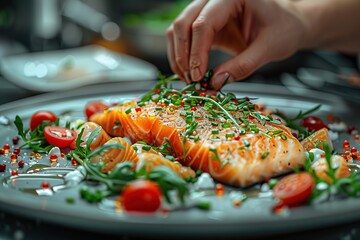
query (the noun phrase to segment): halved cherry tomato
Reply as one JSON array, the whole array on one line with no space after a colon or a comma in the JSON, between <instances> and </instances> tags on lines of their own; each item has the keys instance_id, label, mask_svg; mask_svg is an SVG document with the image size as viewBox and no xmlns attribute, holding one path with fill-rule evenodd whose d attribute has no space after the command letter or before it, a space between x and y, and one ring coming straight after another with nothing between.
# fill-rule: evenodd
<instances>
[{"instance_id":1,"label":"halved cherry tomato","mask_svg":"<svg viewBox=\"0 0 360 240\"><path fill-rule=\"evenodd\" d=\"M35 113L34 113L31 118L30 121L30 130L32 131L44 121L56 122L57 116L53 113L49 111L39 111Z\"/></svg>"},{"instance_id":2,"label":"halved cherry tomato","mask_svg":"<svg viewBox=\"0 0 360 240\"><path fill-rule=\"evenodd\" d=\"M70 146L70 145L75 139L77 135L75 131L65 128L54 126L46 126L44 129L44 134L46 139L49 144L54 145L60 148L64 148Z\"/></svg>"},{"instance_id":3,"label":"halved cherry tomato","mask_svg":"<svg viewBox=\"0 0 360 240\"><path fill-rule=\"evenodd\" d=\"M154 212L158 210L161 204L161 198L162 194L160 189L158 185L152 181L146 180L137 180L132 182L125 187L122 192L121 201L123 206L126 211L131 212L137 212L150 213Z\"/></svg>"},{"instance_id":4,"label":"halved cherry tomato","mask_svg":"<svg viewBox=\"0 0 360 240\"><path fill-rule=\"evenodd\" d=\"M305 172L295 173L288 175L283 178L277 183L273 189L273 193L275 197L276 197L282 201L284 205L291 207L300 205L306 202L309 197L310 197L315 186L315 182L313 178L309 173Z\"/></svg>"},{"instance_id":5,"label":"halved cherry tomato","mask_svg":"<svg viewBox=\"0 0 360 240\"><path fill-rule=\"evenodd\" d=\"M313 130L317 131L323 128L328 128L328 126L319 118L315 116L308 116L310 117L305 117L301 122L300 124L304 127L308 129L308 131L313 131Z\"/></svg>"},{"instance_id":6,"label":"halved cherry tomato","mask_svg":"<svg viewBox=\"0 0 360 240\"><path fill-rule=\"evenodd\" d=\"M94 114L98 112L100 112L108 108L109 106L100 101L96 101L94 102L90 102L86 105L85 109L85 113L88 119Z\"/></svg>"}]
</instances>

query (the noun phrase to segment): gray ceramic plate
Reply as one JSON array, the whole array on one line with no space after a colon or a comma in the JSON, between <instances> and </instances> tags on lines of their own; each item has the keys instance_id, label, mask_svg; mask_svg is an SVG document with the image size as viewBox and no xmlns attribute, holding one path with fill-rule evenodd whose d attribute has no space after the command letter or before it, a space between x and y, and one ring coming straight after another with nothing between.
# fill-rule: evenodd
<instances>
[{"instance_id":1,"label":"gray ceramic plate","mask_svg":"<svg viewBox=\"0 0 360 240\"><path fill-rule=\"evenodd\" d=\"M274 200L270 198L251 198L240 207L234 208L229 193L232 189L227 189L227 194L221 198L212 195L204 198L212 202L212 209L208 211L195 209L172 212L167 216L160 214L153 216L130 216L123 213L118 213L104 203L99 206L86 203L79 198L78 187L60 191L51 196L38 196L15 189L23 184L32 184L39 185L41 180L28 182L4 181L5 177L9 175L11 170L17 168L8 164L7 172L0 174L0 179L3 184L0 188L0 209L29 217L41 219L48 222L101 232L125 234L152 234L152 236L222 236L257 236L275 233L288 233L346 223L360 219L360 204L358 199L343 199L312 206L305 206L292 209L288 216L272 214L271 210ZM87 101L95 100L116 101L136 97L152 87L153 82L123 82L111 84L91 86L85 88L42 95L10 103L0 106L0 115L13 119L17 115L21 115L25 123L36 110L50 110L58 114L65 112L70 112L72 117L83 117L83 110ZM317 115L324 117L329 113L339 116L353 125L359 118L352 114L354 108L339 98L324 93L307 90L300 95L295 95L281 86L272 86L248 83L237 83L226 86L225 91L230 90L240 96L258 97L258 102L264 102L268 107L280 109L290 114L294 114L301 110L312 108L318 104L323 104ZM8 126L0 126L0 146L10 141L17 134L12 124ZM75 203L70 204L65 201L69 197L75 198ZM4 161L5 157L1 155L0 162ZM41 161L49 162L45 156ZM65 162L63 166L72 166ZM340 145L340 141L334 144Z\"/></svg>"}]
</instances>

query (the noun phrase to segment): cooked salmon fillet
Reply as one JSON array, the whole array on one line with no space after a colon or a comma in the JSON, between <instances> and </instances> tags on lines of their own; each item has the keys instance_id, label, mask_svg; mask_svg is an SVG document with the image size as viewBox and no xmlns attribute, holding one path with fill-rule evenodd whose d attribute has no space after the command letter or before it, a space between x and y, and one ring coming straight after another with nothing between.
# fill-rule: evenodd
<instances>
[{"instance_id":1,"label":"cooked salmon fillet","mask_svg":"<svg viewBox=\"0 0 360 240\"><path fill-rule=\"evenodd\" d=\"M214 179L227 184L244 187L264 180L268 178L283 174L302 167L306 158L304 148L298 140L291 133L290 129L279 121L273 119L270 115L257 111L249 99L234 100L223 103L221 107L214 103L214 99L209 97L204 98L194 97L178 93L177 97L182 99L181 104L172 104L171 94L161 96L166 99L160 102L156 97L140 104L134 101L125 105L117 106L91 116L90 120L102 126L112 136L128 137L132 142L144 141L148 144L157 146L164 143L164 139L168 139L174 154L184 166L188 166L195 170L201 170L210 174ZM122 129L115 132L113 128ZM167 99L171 99L170 103L165 101Z\"/></svg>"},{"instance_id":2,"label":"cooked salmon fillet","mask_svg":"<svg viewBox=\"0 0 360 240\"><path fill-rule=\"evenodd\" d=\"M106 163L105 164L100 171L104 172L108 172L115 168L115 166L119 163L127 161L134 163L134 169L138 169L144 168L148 173L157 166L164 165L171 169L180 176L184 178L191 177L195 177L195 172L191 169L187 167L182 166L179 162L175 161L171 161L167 159L160 154L152 150L148 151L143 150L139 145L135 145L138 151L123 138L119 137L114 137L104 144L119 143L125 148L113 148L106 150L103 154L94 156L90 161L93 163L102 162Z\"/></svg>"},{"instance_id":3,"label":"cooked salmon fillet","mask_svg":"<svg viewBox=\"0 0 360 240\"><path fill-rule=\"evenodd\" d=\"M79 127L76 131L77 135L79 135L83 129L82 137L81 135L81 139L83 142L81 143L81 147L85 147L86 146L86 142L88 139L91 133L98 127L100 127L99 125L94 122L85 122L84 124ZM107 142L111 138L107 133L107 132L102 129L101 129L100 133L97 135L91 143L90 146L90 150L93 150L98 147L101 146ZM76 148L76 144L75 141L71 144L71 148L75 149Z\"/></svg>"},{"instance_id":4,"label":"cooked salmon fillet","mask_svg":"<svg viewBox=\"0 0 360 240\"><path fill-rule=\"evenodd\" d=\"M323 149L323 147L322 142L326 142L328 145L331 151L333 150L333 146L332 142L330 138L329 132L327 128L323 128L315 132L303 140L302 139L301 143L304 147L306 151L309 151L314 148L318 148Z\"/></svg>"},{"instance_id":5,"label":"cooked salmon fillet","mask_svg":"<svg viewBox=\"0 0 360 240\"><path fill-rule=\"evenodd\" d=\"M335 172L335 177L338 178L343 178L348 177L352 174L348 166L346 161L342 156L338 155L332 155L331 159L331 163L333 168L337 168ZM315 172L316 176L332 184L333 180L328 176L327 172L329 169L328 164L326 161L325 156L323 156L312 164L311 168L315 170Z\"/></svg>"}]
</instances>

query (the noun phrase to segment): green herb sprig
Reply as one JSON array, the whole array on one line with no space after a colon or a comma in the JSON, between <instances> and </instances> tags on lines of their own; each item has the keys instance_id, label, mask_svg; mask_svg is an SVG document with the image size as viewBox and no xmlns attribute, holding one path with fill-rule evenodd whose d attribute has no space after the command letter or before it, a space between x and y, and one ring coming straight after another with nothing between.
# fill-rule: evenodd
<instances>
[{"instance_id":1,"label":"green herb sprig","mask_svg":"<svg viewBox=\"0 0 360 240\"><path fill-rule=\"evenodd\" d=\"M44 121L32 131L29 129L24 130L24 126L23 121L20 116L17 115L15 118L14 123L18 131L18 134L22 139L24 143L19 147L21 148L28 147L36 152L49 152L51 148L55 146L48 144L44 135L44 128L47 126L53 125L58 126L59 124L59 119L58 119L53 123L49 121Z\"/></svg>"},{"instance_id":2,"label":"green herb sprig","mask_svg":"<svg viewBox=\"0 0 360 240\"><path fill-rule=\"evenodd\" d=\"M311 166L314 159L314 154L309 153L306 159L304 169L312 175L315 181L316 185L322 184L323 188L315 188L310 199L310 203L316 200L322 196L327 195L327 199L334 195L351 197L355 197L359 196L360 192L360 177L357 173L353 173L348 177L344 178L340 178L336 177L337 167L334 167L331 160L332 154L329 146L327 142L321 142L325 153L325 158L328 168L326 172L327 176L332 180L329 182L325 181L317 176L315 170Z\"/></svg>"},{"instance_id":3,"label":"green herb sprig","mask_svg":"<svg viewBox=\"0 0 360 240\"><path fill-rule=\"evenodd\" d=\"M105 164L101 162L97 163L91 163L90 159L96 155L100 155L109 150L115 148L125 148L122 144L118 143L106 144L91 151L90 149L90 145L101 130L101 127L97 127L90 135L86 142L86 147L80 146L84 142L81 138L83 134L83 129L79 134L76 140L76 149L70 153L75 160L85 168L88 179L97 181L104 184L107 187L106 190L98 190L94 191L87 188L82 188L80 191L80 195L86 200L90 202L99 202L104 198L112 194L116 194L132 181L139 179L146 179L157 182L162 191L165 198L169 203L173 203L170 197L169 192L173 190L177 191L180 201L184 204L185 197L189 192L187 182L179 176L172 170L165 166L160 166L156 167L149 172L146 172L144 168L137 170L133 170L133 163L127 161L117 164L116 166L111 172L107 173L100 171Z\"/></svg>"},{"instance_id":4,"label":"green herb sprig","mask_svg":"<svg viewBox=\"0 0 360 240\"><path fill-rule=\"evenodd\" d=\"M301 120L310 114L320 109L321 105L321 104L318 105L304 112L300 110L298 114L295 117L291 118L290 118L281 112L279 111L277 111L274 113L283 119L284 119L285 123L286 126L299 132L299 136L298 139L301 140L311 135L314 132L310 132L299 124L298 123L299 120Z\"/></svg>"}]
</instances>

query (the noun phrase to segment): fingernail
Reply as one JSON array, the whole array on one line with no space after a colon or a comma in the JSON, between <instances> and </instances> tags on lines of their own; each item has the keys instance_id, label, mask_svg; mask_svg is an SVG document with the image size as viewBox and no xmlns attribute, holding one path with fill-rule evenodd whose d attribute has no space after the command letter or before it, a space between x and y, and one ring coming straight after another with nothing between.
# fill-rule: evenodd
<instances>
[{"instance_id":1,"label":"fingernail","mask_svg":"<svg viewBox=\"0 0 360 240\"><path fill-rule=\"evenodd\" d=\"M196 68L191 69L191 79L194 81L200 81L201 79L201 75L200 70L197 66Z\"/></svg>"},{"instance_id":2,"label":"fingernail","mask_svg":"<svg viewBox=\"0 0 360 240\"><path fill-rule=\"evenodd\" d=\"M186 83L189 84L191 83L191 77L189 72L184 72L184 75Z\"/></svg>"},{"instance_id":3,"label":"fingernail","mask_svg":"<svg viewBox=\"0 0 360 240\"><path fill-rule=\"evenodd\" d=\"M233 81L233 79L230 74L226 72L224 73L220 73L213 76L212 81L212 87L217 90L221 89L224 85Z\"/></svg>"}]
</instances>

